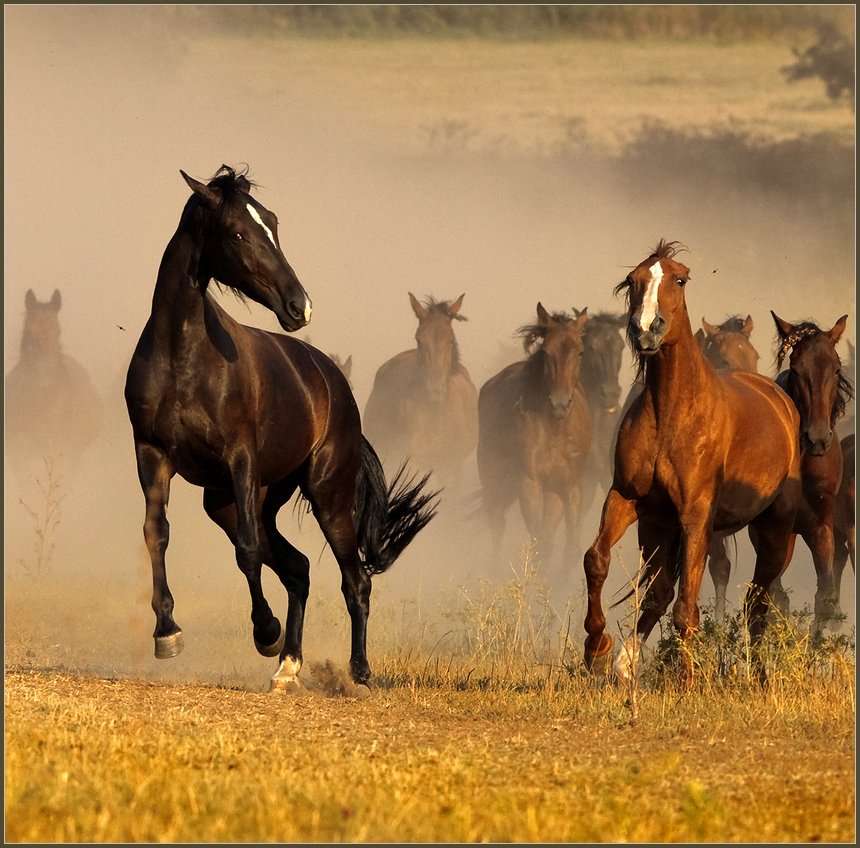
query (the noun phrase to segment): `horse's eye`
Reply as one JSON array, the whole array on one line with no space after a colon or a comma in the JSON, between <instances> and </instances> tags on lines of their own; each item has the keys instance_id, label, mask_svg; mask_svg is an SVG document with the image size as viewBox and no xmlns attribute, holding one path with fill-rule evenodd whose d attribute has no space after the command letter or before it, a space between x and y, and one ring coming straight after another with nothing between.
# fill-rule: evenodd
<instances>
[{"instance_id":1,"label":"horse's eye","mask_svg":"<svg viewBox=\"0 0 860 848\"><path fill-rule=\"evenodd\" d=\"M234 232L233 237L234 241L243 241L243 236L238 232Z\"/></svg>"},{"instance_id":2,"label":"horse's eye","mask_svg":"<svg viewBox=\"0 0 860 848\"><path fill-rule=\"evenodd\" d=\"M679 278L675 281L678 285L683 286L686 284L687 280L683 278Z\"/></svg>"}]
</instances>

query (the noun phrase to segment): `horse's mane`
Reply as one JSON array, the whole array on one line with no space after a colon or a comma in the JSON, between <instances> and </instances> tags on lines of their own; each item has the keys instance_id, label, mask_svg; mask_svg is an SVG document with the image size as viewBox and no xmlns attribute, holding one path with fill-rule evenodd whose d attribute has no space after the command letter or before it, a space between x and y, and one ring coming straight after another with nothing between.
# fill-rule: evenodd
<instances>
[{"instance_id":1,"label":"horse's mane","mask_svg":"<svg viewBox=\"0 0 860 848\"><path fill-rule=\"evenodd\" d=\"M540 324L524 325L517 329L515 335L519 335L523 340L523 346L526 353L531 354L535 351L546 336L550 328L548 326ZM555 322L564 324L571 323L577 318L565 312L556 312L551 315L551 319Z\"/></svg>"},{"instance_id":2,"label":"horse's mane","mask_svg":"<svg viewBox=\"0 0 860 848\"><path fill-rule=\"evenodd\" d=\"M464 321L469 319L465 316L451 311L451 301L439 301L429 296L424 305L429 311L437 313L447 317L453 320Z\"/></svg>"},{"instance_id":3,"label":"horse's mane","mask_svg":"<svg viewBox=\"0 0 860 848\"><path fill-rule=\"evenodd\" d=\"M227 196L240 192L244 193L248 193L251 188L257 187L257 183L248 178L248 166L246 165L239 171L230 166L223 164L209 181L208 186L214 188L218 188Z\"/></svg>"},{"instance_id":4,"label":"horse's mane","mask_svg":"<svg viewBox=\"0 0 860 848\"><path fill-rule=\"evenodd\" d=\"M776 361L777 371L781 370L784 359L799 342L806 338L824 335L825 331L811 321L804 321L794 326L792 332L784 336L778 332L777 337L780 346L777 352ZM853 389L850 381L840 371L837 378L837 395L834 407L834 420L838 420L844 415L847 404L853 396Z\"/></svg>"},{"instance_id":5,"label":"horse's mane","mask_svg":"<svg viewBox=\"0 0 860 848\"><path fill-rule=\"evenodd\" d=\"M601 311L588 316L589 318L584 327L584 333L588 335L600 330L610 329L615 330L623 328L626 323L626 316L608 311Z\"/></svg>"}]
</instances>

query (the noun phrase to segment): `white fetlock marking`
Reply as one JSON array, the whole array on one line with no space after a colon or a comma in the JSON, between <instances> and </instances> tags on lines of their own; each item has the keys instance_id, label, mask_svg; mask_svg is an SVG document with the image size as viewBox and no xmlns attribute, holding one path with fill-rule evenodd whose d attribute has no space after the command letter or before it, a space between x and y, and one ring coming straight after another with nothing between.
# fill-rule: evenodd
<instances>
[{"instance_id":1,"label":"white fetlock marking","mask_svg":"<svg viewBox=\"0 0 860 848\"><path fill-rule=\"evenodd\" d=\"M288 656L281 663L278 669L271 679L271 689L287 688L294 687L300 687L301 683L298 679L298 674L301 668L301 661Z\"/></svg>"},{"instance_id":2,"label":"white fetlock marking","mask_svg":"<svg viewBox=\"0 0 860 848\"><path fill-rule=\"evenodd\" d=\"M625 683L629 683L633 678L634 650L634 638L631 634L620 646L614 659L613 668L615 674L620 682ZM640 647L640 653L637 659L641 659L641 644Z\"/></svg>"}]
</instances>

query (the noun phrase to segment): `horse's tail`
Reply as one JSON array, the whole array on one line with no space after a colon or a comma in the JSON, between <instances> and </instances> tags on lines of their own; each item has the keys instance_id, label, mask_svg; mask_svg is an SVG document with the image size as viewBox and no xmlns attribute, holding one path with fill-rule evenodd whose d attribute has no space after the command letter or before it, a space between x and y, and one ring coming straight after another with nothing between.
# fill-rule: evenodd
<instances>
[{"instance_id":1,"label":"horse's tail","mask_svg":"<svg viewBox=\"0 0 860 848\"><path fill-rule=\"evenodd\" d=\"M430 474L426 474L416 482L414 474L407 478L405 462L387 486L380 460L370 443L362 435L362 460L356 486L356 522L359 547L363 557L365 569L372 575L386 571L414 538L436 514L438 491L425 491Z\"/></svg>"}]
</instances>

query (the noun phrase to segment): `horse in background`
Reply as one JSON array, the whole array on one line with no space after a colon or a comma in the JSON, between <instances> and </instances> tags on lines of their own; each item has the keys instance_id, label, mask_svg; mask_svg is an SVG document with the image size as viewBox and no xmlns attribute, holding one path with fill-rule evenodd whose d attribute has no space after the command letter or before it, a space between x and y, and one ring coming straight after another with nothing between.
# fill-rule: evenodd
<instances>
[{"instance_id":1,"label":"horse in background","mask_svg":"<svg viewBox=\"0 0 860 848\"><path fill-rule=\"evenodd\" d=\"M172 477L178 474L203 490L203 509L233 543L237 565L249 584L253 644L261 655L281 659L269 688L287 692L300 687L304 617L309 591L309 559L283 536L277 526L278 511L298 492L318 522L341 572L341 588L351 625L350 673L355 684L366 684L372 676L365 645L373 575L386 571L435 514L434 494L425 491L426 477L414 483L397 473L389 485L376 453L362 432L359 412L345 376L329 357L298 338L242 325L221 308L208 291L213 280L272 311L287 334L305 327L311 319L312 303L280 247L277 217L251 195L252 181L224 165L207 184L180 172L191 192L160 263L148 319L129 364L124 396L132 426L139 481L145 500L144 536L151 562L155 657L169 659L183 650L183 633L173 617L174 601L167 580L165 556L169 540L168 504ZM287 619L283 628L268 603L260 576L263 564L272 569L288 595Z\"/></svg>"},{"instance_id":2,"label":"horse in background","mask_svg":"<svg viewBox=\"0 0 860 848\"><path fill-rule=\"evenodd\" d=\"M337 353L328 353L329 357L338 367L345 376L351 387L352 387L351 375L352 371L352 357L351 353L344 361Z\"/></svg>"},{"instance_id":3,"label":"horse in background","mask_svg":"<svg viewBox=\"0 0 860 848\"><path fill-rule=\"evenodd\" d=\"M837 423L837 429L842 437L855 432L855 400L856 370L855 347L849 340L846 340L848 355L843 361L842 372L850 384L852 389L851 397L846 404L845 412L843 416Z\"/></svg>"},{"instance_id":4,"label":"horse in background","mask_svg":"<svg viewBox=\"0 0 860 848\"><path fill-rule=\"evenodd\" d=\"M376 447L383 461L399 463L407 459L423 472L430 472L444 487L458 482L464 462L476 448L478 431L477 391L465 366L461 361L452 322L468 320L460 312L465 294L452 301L439 301L430 298L422 304L410 291L409 300L418 323L415 348L401 352L384 363L377 371L363 416L365 432Z\"/></svg>"},{"instance_id":5,"label":"horse in background","mask_svg":"<svg viewBox=\"0 0 860 848\"><path fill-rule=\"evenodd\" d=\"M528 533L537 540L539 557L546 567L552 563L555 534L563 519L565 526L565 557L573 557L578 549L582 483L592 439L591 415L581 378L585 328L589 320L585 310L574 317L562 312L550 315L541 303L537 304L537 322L518 329L528 358L509 365L482 385L479 395L479 432L477 455L482 500L492 535L494 560L498 560L507 509L517 500Z\"/></svg>"},{"instance_id":6,"label":"horse in background","mask_svg":"<svg viewBox=\"0 0 860 848\"><path fill-rule=\"evenodd\" d=\"M836 499L834 515L834 539L833 580L837 597L841 596L841 583L846 563L850 560L852 571L856 573L855 560L855 536L856 504L855 495L856 475L855 434L851 433L843 438L840 445L843 459L843 473Z\"/></svg>"},{"instance_id":7,"label":"horse in background","mask_svg":"<svg viewBox=\"0 0 860 848\"><path fill-rule=\"evenodd\" d=\"M584 346L580 374L581 383L587 399L592 418L592 437L588 465L582 481L582 503L584 508L593 503L597 490L604 494L612 480L611 447L620 417L621 408L620 401L622 389L619 382L624 350L623 330L626 324L626 316L605 312L599 312L589 316L584 326L583 339ZM578 317L580 313L574 307L574 314Z\"/></svg>"},{"instance_id":8,"label":"horse in background","mask_svg":"<svg viewBox=\"0 0 860 848\"><path fill-rule=\"evenodd\" d=\"M84 452L93 444L102 430L104 413L102 401L85 368L75 359L62 351L60 315L62 295L57 289L49 301L40 302L30 288L25 294L25 310L19 360L6 376L5 403L7 456L19 489L31 488L31 483L41 481L46 472L55 480L73 477Z\"/></svg>"},{"instance_id":9,"label":"horse in background","mask_svg":"<svg viewBox=\"0 0 860 848\"><path fill-rule=\"evenodd\" d=\"M785 390L796 406L800 417L798 432L801 451L801 474L803 498L797 516L796 529L811 551L817 578L813 628L839 627L842 616L837 585L834 579L834 526L836 503L843 474L843 450L836 432L836 423L842 416L852 392L850 384L842 373L841 362L836 347L844 331L848 316L844 315L827 331L810 321L792 324L771 311L778 335L777 370L776 383ZM780 371L787 357L789 368Z\"/></svg>"},{"instance_id":10,"label":"horse in background","mask_svg":"<svg viewBox=\"0 0 860 848\"><path fill-rule=\"evenodd\" d=\"M635 629L616 656L613 669L620 678L629 679L634 672L634 652L667 610L678 584L678 594L672 612L674 626L685 643L699 630L698 598L712 534L731 534L747 526L756 552L755 572L744 605L753 647L759 643L767 625L768 588L789 563L794 524L801 496L798 411L786 393L767 377L740 371L717 371L705 357L693 334L684 296L691 269L676 260L679 243L660 240L653 251L630 272L614 291L627 293L628 337L644 387L623 418L616 443L613 482L605 500L598 533L583 561L587 585L585 663L595 674L606 671L613 645L601 603L602 589L608 573L612 550L632 524L638 522L638 543L644 565L638 581L646 590ZM682 683L690 684L693 670L691 652L682 650Z\"/></svg>"},{"instance_id":11,"label":"horse in background","mask_svg":"<svg viewBox=\"0 0 860 848\"><path fill-rule=\"evenodd\" d=\"M702 318L702 327L696 331L695 337L708 361L717 369L730 370L758 373L760 355L751 342L751 334L754 327L753 318L736 314L725 319L721 324L715 325ZM727 539L719 534L712 534L708 555L708 570L714 584L715 594L714 616L717 622L723 622L725 615L726 596L731 570L731 561L726 550ZM778 577L770 589L772 602L783 612L788 611L788 597Z\"/></svg>"}]
</instances>

